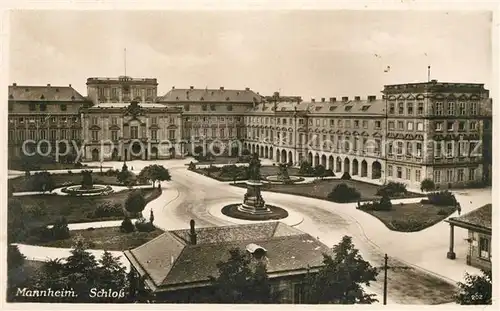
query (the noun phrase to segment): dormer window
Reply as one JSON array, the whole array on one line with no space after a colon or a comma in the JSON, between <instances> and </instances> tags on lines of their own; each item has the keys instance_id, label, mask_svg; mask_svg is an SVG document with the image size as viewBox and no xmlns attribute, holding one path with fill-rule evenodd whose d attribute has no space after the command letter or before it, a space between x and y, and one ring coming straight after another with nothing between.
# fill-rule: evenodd
<instances>
[{"instance_id":1,"label":"dormer window","mask_svg":"<svg viewBox=\"0 0 500 311\"><path fill-rule=\"evenodd\" d=\"M249 244L246 246L246 250L254 259L259 260L263 259L266 257L267 251L266 249L256 244L255 244L251 243L253 244Z\"/></svg>"},{"instance_id":2,"label":"dormer window","mask_svg":"<svg viewBox=\"0 0 500 311\"><path fill-rule=\"evenodd\" d=\"M44 99L44 95L42 94L40 98L41 99L43 100Z\"/></svg>"},{"instance_id":3,"label":"dormer window","mask_svg":"<svg viewBox=\"0 0 500 311\"><path fill-rule=\"evenodd\" d=\"M71 100L75 100L75 96L73 94L71 97Z\"/></svg>"},{"instance_id":4,"label":"dormer window","mask_svg":"<svg viewBox=\"0 0 500 311\"><path fill-rule=\"evenodd\" d=\"M65 104L61 104L60 108L61 110L62 111L66 111L67 109L67 105Z\"/></svg>"},{"instance_id":5,"label":"dormer window","mask_svg":"<svg viewBox=\"0 0 500 311\"><path fill-rule=\"evenodd\" d=\"M346 106L345 109L345 111L350 111L352 108L352 106Z\"/></svg>"},{"instance_id":6,"label":"dormer window","mask_svg":"<svg viewBox=\"0 0 500 311\"><path fill-rule=\"evenodd\" d=\"M229 101L231 99L228 97L226 97L226 101Z\"/></svg>"},{"instance_id":7,"label":"dormer window","mask_svg":"<svg viewBox=\"0 0 500 311\"><path fill-rule=\"evenodd\" d=\"M362 106L361 110L363 111L367 111L368 110L370 106L368 105L364 105L366 106Z\"/></svg>"},{"instance_id":8,"label":"dormer window","mask_svg":"<svg viewBox=\"0 0 500 311\"><path fill-rule=\"evenodd\" d=\"M338 106L331 106L329 109L330 111L334 111L337 107Z\"/></svg>"},{"instance_id":9,"label":"dormer window","mask_svg":"<svg viewBox=\"0 0 500 311\"><path fill-rule=\"evenodd\" d=\"M59 92L59 89L57 87L55 91L58 92Z\"/></svg>"}]
</instances>

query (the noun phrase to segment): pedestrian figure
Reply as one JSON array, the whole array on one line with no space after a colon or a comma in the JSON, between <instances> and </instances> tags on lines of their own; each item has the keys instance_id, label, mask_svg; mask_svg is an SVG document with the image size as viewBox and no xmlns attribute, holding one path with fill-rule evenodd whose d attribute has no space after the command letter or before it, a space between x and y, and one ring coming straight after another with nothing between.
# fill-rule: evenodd
<instances>
[{"instance_id":1,"label":"pedestrian figure","mask_svg":"<svg viewBox=\"0 0 500 311\"><path fill-rule=\"evenodd\" d=\"M461 208L460 203L458 203L456 208L457 208L458 214L460 217L461 212Z\"/></svg>"}]
</instances>

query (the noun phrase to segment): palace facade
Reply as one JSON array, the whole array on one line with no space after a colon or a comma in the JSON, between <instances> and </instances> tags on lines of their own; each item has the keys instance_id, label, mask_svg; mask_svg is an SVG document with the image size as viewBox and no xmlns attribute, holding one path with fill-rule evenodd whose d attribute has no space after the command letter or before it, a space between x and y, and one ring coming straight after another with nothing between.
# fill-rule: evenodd
<instances>
[{"instance_id":1,"label":"palace facade","mask_svg":"<svg viewBox=\"0 0 500 311\"><path fill-rule=\"evenodd\" d=\"M458 186L491 179L491 140L492 122L491 99L483 84L430 82L383 86L382 96L327 98L305 101L300 96L286 96L276 93L271 96L263 96L249 88L239 90L198 88L172 88L166 95L157 96L157 79L147 78L136 79L123 76L116 78L87 78L87 97L82 96L71 87L9 85L9 157L13 159L22 155L22 143L27 140L56 142L71 139L83 144L83 160L90 161L145 159L165 159L192 153L195 146L206 146L215 142L224 150L231 150L232 144L242 145L261 157L295 165L307 160L314 165L320 164L336 172L347 172L351 175L386 181L400 181L417 188L423 179L430 178L443 187Z\"/></svg>"}]
</instances>

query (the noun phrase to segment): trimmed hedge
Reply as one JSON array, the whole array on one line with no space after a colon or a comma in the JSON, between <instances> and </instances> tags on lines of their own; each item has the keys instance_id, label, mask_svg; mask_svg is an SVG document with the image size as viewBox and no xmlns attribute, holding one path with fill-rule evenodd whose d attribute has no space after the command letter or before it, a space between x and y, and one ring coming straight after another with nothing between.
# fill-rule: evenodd
<instances>
[{"instance_id":1,"label":"trimmed hedge","mask_svg":"<svg viewBox=\"0 0 500 311\"><path fill-rule=\"evenodd\" d=\"M327 198L331 201L339 203L346 203L355 201L361 199L361 194L355 189L356 188L350 187L346 184L343 183L338 185L329 193Z\"/></svg>"}]
</instances>

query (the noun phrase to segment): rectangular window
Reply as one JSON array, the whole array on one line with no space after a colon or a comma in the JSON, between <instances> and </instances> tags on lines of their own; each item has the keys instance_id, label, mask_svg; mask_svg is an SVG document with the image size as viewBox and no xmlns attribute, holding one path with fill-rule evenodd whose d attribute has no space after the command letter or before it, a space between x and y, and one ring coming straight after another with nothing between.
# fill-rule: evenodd
<instances>
[{"instance_id":1,"label":"rectangular window","mask_svg":"<svg viewBox=\"0 0 500 311\"><path fill-rule=\"evenodd\" d=\"M35 140L36 138L36 134L34 130L29 130L28 135L28 139Z\"/></svg>"},{"instance_id":2,"label":"rectangular window","mask_svg":"<svg viewBox=\"0 0 500 311\"><path fill-rule=\"evenodd\" d=\"M417 157L421 157L422 155L422 143L418 142L416 144L416 155Z\"/></svg>"},{"instance_id":3,"label":"rectangular window","mask_svg":"<svg viewBox=\"0 0 500 311\"><path fill-rule=\"evenodd\" d=\"M484 237L480 237L479 240L479 256L480 258L490 260L490 240Z\"/></svg>"},{"instance_id":4,"label":"rectangular window","mask_svg":"<svg viewBox=\"0 0 500 311\"><path fill-rule=\"evenodd\" d=\"M41 103L40 106L40 111L46 111L47 105L45 103Z\"/></svg>"},{"instance_id":5,"label":"rectangular window","mask_svg":"<svg viewBox=\"0 0 500 311\"><path fill-rule=\"evenodd\" d=\"M466 103L464 102L460 102L458 105L458 114L461 115L466 115Z\"/></svg>"},{"instance_id":6,"label":"rectangular window","mask_svg":"<svg viewBox=\"0 0 500 311\"><path fill-rule=\"evenodd\" d=\"M61 104L60 108L62 112L63 111L67 111L67 105L65 104Z\"/></svg>"},{"instance_id":7,"label":"rectangular window","mask_svg":"<svg viewBox=\"0 0 500 311\"><path fill-rule=\"evenodd\" d=\"M157 117L152 117L151 120L152 125L153 124L157 124Z\"/></svg>"},{"instance_id":8,"label":"rectangular window","mask_svg":"<svg viewBox=\"0 0 500 311\"><path fill-rule=\"evenodd\" d=\"M96 117L92 117L91 120L91 124L93 125L97 125L98 123L98 118Z\"/></svg>"},{"instance_id":9,"label":"rectangular window","mask_svg":"<svg viewBox=\"0 0 500 311\"><path fill-rule=\"evenodd\" d=\"M47 139L47 131L45 130L40 130L40 139L43 140Z\"/></svg>"},{"instance_id":10,"label":"rectangular window","mask_svg":"<svg viewBox=\"0 0 500 311\"><path fill-rule=\"evenodd\" d=\"M423 115L424 113L424 103L418 103L417 114L419 115Z\"/></svg>"},{"instance_id":11,"label":"rectangular window","mask_svg":"<svg viewBox=\"0 0 500 311\"><path fill-rule=\"evenodd\" d=\"M169 130L169 138L170 140L174 140L175 138L175 131L176 130L173 129ZM206 136L206 129L204 129L204 132Z\"/></svg>"},{"instance_id":12,"label":"rectangular window","mask_svg":"<svg viewBox=\"0 0 500 311\"><path fill-rule=\"evenodd\" d=\"M423 125L423 123L422 122L418 122L417 125L417 131L423 131L424 130Z\"/></svg>"},{"instance_id":13,"label":"rectangular window","mask_svg":"<svg viewBox=\"0 0 500 311\"><path fill-rule=\"evenodd\" d=\"M350 120L346 120L345 123L345 127L347 128L351 128L351 121Z\"/></svg>"},{"instance_id":14,"label":"rectangular window","mask_svg":"<svg viewBox=\"0 0 500 311\"><path fill-rule=\"evenodd\" d=\"M470 121L470 129L471 131L475 131L477 129L477 125L476 121Z\"/></svg>"},{"instance_id":15,"label":"rectangular window","mask_svg":"<svg viewBox=\"0 0 500 311\"><path fill-rule=\"evenodd\" d=\"M448 121L447 124L447 131L454 131L454 121Z\"/></svg>"},{"instance_id":16,"label":"rectangular window","mask_svg":"<svg viewBox=\"0 0 500 311\"><path fill-rule=\"evenodd\" d=\"M387 175L391 177L392 177L393 171L393 167L392 165L388 165L388 170Z\"/></svg>"},{"instance_id":17,"label":"rectangular window","mask_svg":"<svg viewBox=\"0 0 500 311\"><path fill-rule=\"evenodd\" d=\"M30 103L29 106L29 111L35 111L36 109L36 104L34 103Z\"/></svg>"},{"instance_id":18,"label":"rectangular window","mask_svg":"<svg viewBox=\"0 0 500 311\"><path fill-rule=\"evenodd\" d=\"M375 127L376 129L380 129L381 127L381 121L375 121Z\"/></svg>"},{"instance_id":19,"label":"rectangular window","mask_svg":"<svg viewBox=\"0 0 500 311\"><path fill-rule=\"evenodd\" d=\"M394 114L395 112L395 104L393 103L389 103L389 114Z\"/></svg>"},{"instance_id":20,"label":"rectangular window","mask_svg":"<svg viewBox=\"0 0 500 311\"><path fill-rule=\"evenodd\" d=\"M407 142L406 145L406 155L408 156L412 156L413 148L412 149L413 145L413 142Z\"/></svg>"},{"instance_id":21,"label":"rectangular window","mask_svg":"<svg viewBox=\"0 0 500 311\"><path fill-rule=\"evenodd\" d=\"M415 178L416 182L420 182L421 180L421 171L418 169L416 169L415 172Z\"/></svg>"},{"instance_id":22,"label":"rectangular window","mask_svg":"<svg viewBox=\"0 0 500 311\"><path fill-rule=\"evenodd\" d=\"M111 132L111 140L113 141L117 141L118 139L118 131L114 130L112 131Z\"/></svg>"},{"instance_id":23,"label":"rectangular window","mask_svg":"<svg viewBox=\"0 0 500 311\"><path fill-rule=\"evenodd\" d=\"M461 131L465 131L465 123L464 121L460 121L459 123L458 130Z\"/></svg>"},{"instance_id":24,"label":"rectangular window","mask_svg":"<svg viewBox=\"0 0 500 311\"><path fill-rule=\"evenodd\" d=\"M362 123L363 128L366 129L368 128L368 121L367 120L363 120Z\"/></svg>"},{"instance_id":25,"label":"rectangular window","mask_svg":"<svg viewBox=\"0 0 500 311\"><path fill-rule=\"evenodd\" d=\"M463 157L467 155L466 150L466 143L462 141L459 141L458 146L458 148L457 153L459 157Z\"/></svg>"},{"instance_id":26,"label":"rectangular window","mask_svg":"<svg viewBox=\"0 0 500 311\"><path fill-rule=\"evenodd\" d=\"M464 180L464 169L458 169L458 173L457 176L458 182L463 182Z\"/></svg>"},{"instance_id":27,"label":"rectangular window","mask_svg":"<svg viewBox=\"0 0 500 311\"><path fill-rule=\"evenodd\" d=\"M447 114L450 115L455 115L455 103L453 102L448 102L447 105Z\"/></svg>"},{"instance_id":28,"label":"rectangular window","mask_svg":"<svg viewBox=\"0 0 500 311\"><path fill-rule=\"evenodd\" d=\"M211 137L214 138L216 137L216 129L214 128L212 128L211 133Z\"/></svg>"},{"instance_id":29,"label":"rectangular window","mask_svg":"<svg viewBox=\"0 0 500 311\"><path fill-rule=\"evenodd\" d=\"M402 178L402 167L398 166L397 169L397 173L396 177L398 178Z\"/></svg>"},{"instance_id":30,"label":"rectangular window","mask_svg":"<svg viewBox=\"0 0 500 311\"><path fill-rule=\"evenodd\" d=\"M453 147L454 147L453 142L446 142L446 156L450 158L454 156Z\"/></svg>"},{"instance_id":31,"label":"rectangular window","mask_svg":"<svg viewBox=\"0 0 500 311\"><path fill-rule=\"evenodd\" d=\"M151 130L151 139L153 140L157 140L157 130Z\"/></svg>"},{"instance_id":32,"label":"rectangular window","mask_svg":"<svg viewBox=\"0 0 500 311\"><path fill-rule=\"evenodd\" d=\"M216 108L215 104L210 104L210 109L211 111L215 111L216 109Z\"/></svg>"},{"instance_id":33,"label":"rectangular window","mask_svg":"<svg viewBox=\"0 0 500 311\"><path fill-rule=\"evenodd\" d=\"M133 139L138 139L138 127L136 126L131 126L130 129L130 138Z\"/></svg>"},{"instance_id":34,"label":"rectangular window","mask_svg":"<svg viewBox=\"0 0 500 311\"><path fill-rule=\"evenodd\" d=\"M340 120L338 122L338 127L341 128L343 127L343 122L344 121Z\"/></svg>"},{"instance_id":35,"label":"rectangular window","mask_svg":"<svg viewBox=\"0 0 500 311\"><path fill-rule=\"evenodd\" d=\"M477 103L473 102L474 103L470 103L470 115L474 116L477 115L478 111L477 107L478 107Z\"/></svg>"},{"instance_id":36,"label":"rectangular window","mask_svg":"<svg viewBox=\"0 0 500 311\"><path fill-rule=\"evenodd\" d=\"M49 134L50 140L55 140L57 139L56 130L50 130Z\"/></svg>"},{"instance_id":37,"label":"rectangular window","mask_svg":"<svg viewBox=\"0 0 500 311\"><path fill-rule=\"evenodd\" d=\"M469 181L473 181L475 180L476 170L475 168L470 168L469 171Z\"/></svg>"},{"instance_id":38,"label":"rectangular window","mask_svg":"<svg viewBox=\"0 0 500 311\"><path fill-rule=\"evenodd\" d=\"M443 115L443 103L441 102L436 102L435 105L435 115Z\"/></svg>"},{"instance_id":39,"label":"rectangular window","mask_svg":"<svg viewBox=\"0 0 500 311\"><path fill-rule=\"evenodd\" d=\"M413 127L414 123L411 121L410 120L407 124L407 130L409 131L413 131Z\"/></svg>"},{"instance_id":40,"label":"rectangular window","mask_svg":"<svg viewBox=\"0 0 500 311\"><path fill-rule=\"evenodd\" d=\"M26 131L22 130L20 131L19 132L19 140L24 141L25 139L25 132Z\"/></svg>"},{"instance_id":41,"label":"rectangular window","mask_svg":"<svg viewBox=\"0 0 500 311\"><path fill-rule=\"evenodd\" d=\"M404 103L400 102L399 104L398 102L398 113L399 115L403 115L404 113Z\"/></svg>"},{"instance_id":42,"label":"rectangular window","mask_svg":"<svg viewBox=\"0 0 500 311\"><path fill-rule=\"evenodd\" d=\"M113 125L117 125L117 117L113 117L111 118L112 124Z\"/></svg>"},{"instance_id":43,"label":"rectangular window","mask_svg":"<svg viewBox=\"0 0 500 311\"><path fill-rule=\"evenodd\" d=\"M358 120L354 120L354 128L359 128L359 121Z\"/></svg>"},{"instance_id":44,"label":"rectangular window","mask_svg":"<svg viewBox=\"0 0 500 311\"><path fill-rule=\"evenodd\" d=\"M398 121L398 130L404 130L404 122L402 121Z\"/></svg>"},{"instance_id":45,"label":"rectangular window","mask_svg":"<svg viewBox=\"0 0 500 311\"><path fill-rule=\"evenodd\" d=\"M451 182L455 181L453 179L453 170L449 169L446 172L446 182Z\"/></svg>"},{"instance_id":46,"label":"rectangular window","mask_svg":"<svg viewBox=\"0 0 500 311\"><path fill-rule=\"evenodd\" d=\"M14 137L14 132L13 130L9 130L8 133L8 139L9 141L13 141L15 140Z\"/></svg>"},{"instance_id":47,"label":"rectangular window","mask_svg":"<svg viewBox=\"0 0 500 311\"><path fill-rule=\"evenodd\" d=\"M406 168L406 173L405 177L407 180L411 180L411 168Z\"/></svg>"},{"instance_id":48,"label":"rectangular window","mask_svg":"<svg viewBox=\"0 0 500 311\"><path fill-rule=\"evenodd\" d=\"M67 130L63 129L61 131L61 139L65 140L66 139L67 139L68 134Z\"/></svg>"},{"instance_id":49,"label":"rectangular window","mask_svg":"<svg viewBox=\"0 0 500 311\"><path fill-rule=\"evenodd\" d=\"M395 125L394 121L389 121L388 124L389 130L394 130L395 126Z\"/></svg>"},{"instance_id":50,"label":"rectangular window","mask_svg":"<svg viewBox=\"0 0 500 311\"><path fill-rule=\"evenodd\" d=\"M388 154L391 155L393 154L393 142L390 142L388 145Z\"/></svg>"},{"instance_id":51,"label":"rectangular window","mask_svg":"<svg viewBox=\"0 0 500 311\"><path fill-rule=\"evenodd\" d=\"M303 125L304 123L304 119L299 119L299 125ZM333 121L333 120L332 119L332 121Z\"/></svg>"},{"instance_id":52,"label":"rectangular window","mask_svg":"<svg viewBox=\"0 0 500 311\"><path fill-rule=\"evenodd\" d=\"M435 171L434 172L434 182L437 183L441 183L441 171L437 170Z\"/></svg>"},{"instance_id":53,"label":"rectangular window","mask_svg":"<svg viewBox=\"0 0 500 311\"><path fill-rule=\"evenodd\" d=\"M442 131L443 129L443 122L436 122L435 125L435 131Z\"/></svg>"},{"instance_id":54,"label":"rectangular window","mask_svg":"<svg viewBox=\"0 0 500 311\"><path fill-rule=\"evenodd\" d=\"M115 88L115 87L111 89L111 95L112 99L118 99L118 88Z\"/></svg>"},{"instance_id":55,"label":"rectangular window","mask_svg":"<svg viewBox=\"0 0 500 311\"><path fill-rule=\"evenodd\" d=\"M92 132L91 130L92 140L93 141L98 141L99 139L99 132L95 130L93 130Z\"/></svg>"},{"instance_id":56,"label":"rectangular window","mask_svg":"<svg viewBox=\"0 0 500 311\"><path fill-rule=\"evenodd\" d=\"M225 135L224 130L224 128L221 128L220 131L220 137L223 138L224 138L224 133Z\"/></svg>"},{"instance_id":57,"label":"rectangular window","mask_svg":"<svg viewBox=\"0 0 500 311\"><path fill-rule=\"evenodd\" d=\"M437 142L435 151L435 157L437 158L441 158L442 154L442 144L441 142Z\"/></svg>"},{"instance_id":58,"label":"rectangular window","mask_svg":"<svg viewBox=\"0 0 500 311\"><path fill-rule=\"evenodd\" d=\"M397 142L397 155L403 155L403 142Z\"/></svg>"},{"instance_id":59,"label":"rectangular window","mask_svg":"<svg viewBox=\"0 0 500 311\"><path fill-rule=\"evenodd\" d=\"M412 115L414 114L413 107L413 103L407 103L407 113L408 115Z\"/></svg>"}]
</instances>

